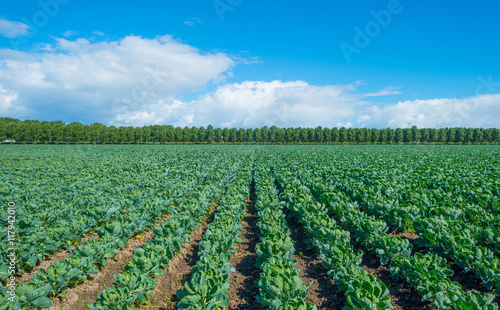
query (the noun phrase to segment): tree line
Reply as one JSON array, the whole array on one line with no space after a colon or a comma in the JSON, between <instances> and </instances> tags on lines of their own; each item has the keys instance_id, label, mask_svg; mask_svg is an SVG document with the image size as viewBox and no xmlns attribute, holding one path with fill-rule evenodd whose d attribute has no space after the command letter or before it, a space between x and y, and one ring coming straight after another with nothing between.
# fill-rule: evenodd
<instances>
[{"instance_id":1,"label":"tree line","mask_svg":"<svg viewBox=\"0 0 500 310\"><path fill-rule=\"evenodd\" d=\"M140 127L126 126L108 126L98 123L90 125L85 125L75 122L66 124L61 121L53 121L21 120L4 117L0 119L0 141L22 143L268 143L272 144L289 143L354 143L369 144L430 143L448 143L469 144L496 143L500 142L500 130L496 128L420 128L414 127L410 128L380 129L334 127L330 128L319 126L315 128L279 128L275 126L258 128L239 129L235 128L215 128L210 125L206 127L176 127L169 125L153 125Z\"/></svg>"}]
</instances>

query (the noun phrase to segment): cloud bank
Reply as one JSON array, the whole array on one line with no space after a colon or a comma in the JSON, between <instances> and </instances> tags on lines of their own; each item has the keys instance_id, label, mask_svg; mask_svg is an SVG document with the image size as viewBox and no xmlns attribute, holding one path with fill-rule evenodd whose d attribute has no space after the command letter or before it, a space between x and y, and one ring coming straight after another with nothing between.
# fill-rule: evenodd
<instances>
[{"instance_id":1,"label":"cloud bank","mask_svg":"<svg viewBox=\"0 0 500 310\"><path fill-rule=\"evenodd\" d=\"M179 42L168 36L148 39L136 36L128 36L120 40L95 42L80 38L72 40L57 37L55 44L47 45L35 52L21 52L5 49L0 51L0 115L27 119L77 121L85 123L99 122L110 125L132 125L169 124L180 126L251 127L276 125L282 127L349 126L362 127L449 127L453 126L476 127L500 127L500 94L486 94L468 98L450 98L396 102L390 100L390 96L401 93L398 89L390 86L374 92L363 92L363 84L359 82L343 85L311 85L304 81L245 81L238 83L227 83L226 78L231 77L234 66L245 63L239 60L237 56L220 53L203 53L191 46ZM182 100L186 96L194 93L201 94L194 100Z\"/></svg>"},{"instance_id":2,"label":"cloud bank","mask_svg":"<svg viewBox=\"0 0 500 310\"><path fill-rule=\"evenodd\" d=\"M169 36L147 39L135 36L129 36L117 41L92 43L85 39L69 40L58 38L56 44L44 47L44 49L35 53L26 53L9 50L0 50L0 87L18 94L17 103L32 113L14 116L27 117L55 118L65 115L88 121L94 120L103 122L114 118L119 111L130 109L141 109L142 105L189 92L198 91L210 83L220 81L230 76L234 61L224 53L203 54L196 48L176 41ZM2 108L1 114L9 112Z\"/></svg>"},{"instance_id":3,"label":"cloud bank","mask_svg":"<svg viewBox=\"0 0 500 310\"><path fill-rule=\"evenodd\" d=\"M499 113L500 101L500 94L490 94L460 99L440 99L407 101L395 103L382 103L374 104L371 100L379 96L387 96L399 93L390 87L374 93L358 93L359 83L346 85L314 86L302 81L285 82L279 81L266 82L258 81L247 81L240 83L222 85L212 94L204 95L196 100L184 102L178 100L162 101L145 106L140 110L119 114L111 123L119 125L171 124L177 126L204 126L211 124L217 127L258 127L275 125L281 127L338 127L343 126L347 127L404 128L415 125L421 128L448 127L500 127Z\"/></svg>"},{"instance_id":4,"label":"cloud bank","mask_svg":"<svg viewBox=\"0 0 500 310\"><path fill-rule=\"evenodd\" d=\"M19 22L15 22L4 19L0 17L0 35L9 38L14 38L20 36L24 36L28 34L29 32L30 27L27 25L23 23Z\"/></svg>"}]
</instances>

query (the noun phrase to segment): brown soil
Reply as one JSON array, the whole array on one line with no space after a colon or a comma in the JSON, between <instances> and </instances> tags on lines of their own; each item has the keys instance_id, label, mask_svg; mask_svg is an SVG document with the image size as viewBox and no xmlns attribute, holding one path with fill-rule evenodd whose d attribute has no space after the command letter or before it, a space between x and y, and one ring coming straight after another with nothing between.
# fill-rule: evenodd
<instances>
[{"instance_id":1,"label":"brown soil","mask_svg":"<svg viewBox=\"0 0 500 310\"><path fill-rule=\"evenodd\" d=\"M149 299L153 308L162 309L176 309L177 300L176 296L177 290L182 289L184 284L184 280L191 271L198 259L197 253L198 251L200 241L207 227L207 223L202 226L199 226L196 230L192 232L192 236L189 243L185 243L184 246L178 254L172 258L169 266L165 268L165 275L157 279L157 284L152 296ZM139 309L151 309L151 307L142 305Z\"/></svg>"},{"instance_id":2,"label":"brown soil","mask_svg":"<svg viewBox=\"0 0 500 310\"><path fill-rule=\"evenodd\" d=\"M57 261L61 261L66 257L72 256L70 252L66 250L65 250L57 252L54 256L53 256L49 258L46 260L41 261L39 265L35 266L33 270L28 272L26 272L19 276L16 281L19 284L25 284L29 282L30 281L30 277L36 275L37 272L42 269L47 269L50 265L54 265Z\"/></svg>"},{"instance_id":3,"label":"brown soil","mask_svg":"<svg viewBox=\"0 0 500 310\"><path fill-rule=\"evenodd\" d=\"M147 231L143 232L141 240L134 237L128 240L128 244L117 253L113 258L107 259L107 265L101 268L97 274L87 275L87 280L77 286L65 291L65 297L63 300L57 299L53 299L53 305L48 309L59 310L84 310L88 304L92 304L95 303L97 296L107 287L111 287L114 283L113 275L118 274L122 272L122 267L133 257L133 250L140 247L146 242L154 238L154 234L150 228ZM163 217L156 225L161 225L162 222L169 219L171 216L170 214Z\"/></svg>"},{"instance_id":4,"label":"brown soil","mask_svg":"<svg viewBox=\"0 0 500 310\"><path fill-rule=\"evenodd\" d=\"M16 281L19 284L25 284L29 282L31 276L36 275L37 271L43 269L47 269L50 265L54 265L57 261L61 261L65 258L71 256L71 253L67 250L60 250L50 257L47 257L37 265L30 271L26 272L22 274L17 274L16 277L18 277ZM97 238L97 234L94 230L84 238L82 242L78 243L79 245L84 243L88 241L93 237ZM76 245L72 245L71 248L74 249L76 248Z\"/></svg>"},{"instance_id":5,"label":"brown soil","mask_svg":"<svg viewBox=\"0 0 500 310\"><path fill-rule=\"evenodd\" d=\"M179 301L176 294L178 290L183 288L186 281L190 281L192 276L191 271L195 265L199 258L198 253L200 242L207 228L208 224L213 221L214 216L217 206L212 207L212 213L210 218L207 223L198 226L198 228L191 233L192 236L189 243L185 243L179 254L173 257L169 266L165 268L165 275L157 279L157 284L152 296L148 300L153 304L150 306L142 305L137 308L139 309L150 309L171 310L176 309L176 306Z\"/></svg>"},{"instance_id":6,"label":"brown soil","mask_svg":"<svg viewBox=\"0 0 500 310\"><path fill-rule=\"evenodd\" d=\"M400 232L396 233L396 236L400 236L403 239L408 239L411 244L414 240L419 239L419 235L418 235L415 233L403 231L404 232Z\"/></svg>"},{"instance_id":7,"label":"brown soil","mask_svg":"<svg viewBox=\"0 0 500 310\"><path fill-rule=\"evenodd\" d=\"M424 309L429 307L430 303L421 301L421 297L417 291L405 281L395 281L390 272L390 264L382 265L380 264L380 260L376 254L372 251L368 252L365 248L355 244L354 249L356 252L361 248L364 252L363 259L360 266L370 274L379 278L389 289L389 294L388 296L391 300L391 304L395 310L408 309Z\"/></svg>"},{"instance_id":8,"label":"brown soil","mask_svg":"<svg viewBox=\"0 0 500 310\"><path fill-rule=\"evenodd\" d=\"M420 253L425 255L425 254L429 252L428 248L418 246L416 241L414 241L420 238L418 234L412 232L408 232L404 231L403 232L399 232L394 235L399 236L403 239L407 239L412 246L412 250L411 255L413 255L416 253Z\"/></svg>"},{"instance_id":9,"label":"brown soil","mask_svg":"<svg viewBox=\"0 0 500 310\"><path fill-rule=\"evenodd\" d=\"M259 290L254 283L258 278L261 270L256 267L256 259L255 246L260 241L259 237L259 230L257 226L258 218L256 215L255 202L255 188L252 181L250 196L246 201L246 213L241 224L243 228L241 238L243 242L237 245L235 249L237 252L231 258L231 267L235 267L236 272L229 274L230 292L228 293L229 301L229 305L228 309L232 310L239 309L253 310L258 309L263 309L262 305L256 300L256 296L259 294Z\"/></svg>"},{"instance_id":10,"label":"brown soil","mask_svg":"<svg viewBox=\"0 0 500 310\"><path fill-rule=\"evenodd\" d=\"M313 250L308 250L304 240L306 236L305 232L298 222L293 218L288 218L288 226L291 232L291 237L294 243L295 249L295 253L292 257L298 261L296 268L300 269L299 275L302 280L304 285L308 285L313 282L308 291L308 295L305 301L315 305L320 309L341 309L345 302L345 298L343 293L338 293L338 287L331 278L327 274L327 270L321 265L321 260L317 259Z\"/></svg>"},{"instance_id":11,"label":"brown soil","mask_svg":"<svg viewBox=\"0 0 500 310\"><path fill-rule=\"evenodd\" d=\"M454 273L450 278L451 280L459 283L462 287L463 291L467 292L468 291L475 291L484 294L488 293L493 294L493 290L488 290L480 277L472 272L467 273L453 261L449 259L448 264L452 269ZM496 296L493 302L496 303L500 303L500 296Z\"/></svg>"}]
</instances>

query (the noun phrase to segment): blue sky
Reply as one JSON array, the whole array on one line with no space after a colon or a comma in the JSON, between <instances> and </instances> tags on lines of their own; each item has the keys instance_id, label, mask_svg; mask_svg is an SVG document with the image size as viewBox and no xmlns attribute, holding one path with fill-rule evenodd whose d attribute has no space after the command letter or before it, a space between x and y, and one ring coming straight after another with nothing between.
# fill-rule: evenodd
<instances>
[{"instance_id":1,"label":"blue sky","mask_svg":"<svg viewBox=\"0 0 500 310\"><path fill-rule=\"evenodd\" d=\"M500 127L500 36L499 3L491 1L464 2L403 0L332 2L218 0L214 1L119 1L44 0L38 1L5 1L0 4L0 115L30 119L76 121L87 123L99 122L116 125L146 125L155 123L195 126L207 125L249 127L275 124L279 126L303 126L408 127L414 125L421 127L469 126L480 127ZM150 88L145 86L144 80L151 80ZM149 72L157 70L157 78Z\"/></svg>"}]
</instances>

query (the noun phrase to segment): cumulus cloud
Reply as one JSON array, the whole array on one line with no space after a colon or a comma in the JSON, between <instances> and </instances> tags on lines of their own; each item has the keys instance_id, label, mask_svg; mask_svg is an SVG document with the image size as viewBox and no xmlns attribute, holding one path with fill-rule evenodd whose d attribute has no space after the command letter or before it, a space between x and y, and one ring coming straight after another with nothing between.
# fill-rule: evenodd
<instances>
[{"instance_id":1,"label":"cumulus cloud","mask_svg":"<svg viewBox=\"0 0 500 310\"><path fill-rule=\"evenodd\" d=\"M0 84L0 115L4 116L7 115L23 115L27 113L26 109L21 106L17 105L18 98L18 94L12 91L7 90Z\"/></svg>"},{"instance_id":2,"label":"cumulus cloud","mask_svg":"<svg viewBox=\"0 0 500 310\"><path fill-rule=\"evenodd\" d=\"M11 21L4 19L0 17L0 35L1 35L8 38L13 38L27 35L29 32L30 27L24 23Z\"/></svg>"},{"instance_id":3,"label":"cumulus cloud","mask_svg":"<svg viewBox=\"0 0 500 310\"><path fill-rule=\"evenodd\" d=\"M242 83L220 85L214 93L202 95L198 99L188 102L176 100L164 100L144 106L142 110L129 110L118 115L111 123L117 125L171 124L175 126L205 126L211 124L217 127L256 127L276 125L282 127L314 127L318 126L337 127L372 127L381 128L410 127L414 125L421 127L500 127L500 94L489 94L463 99L443 99L406 101L393 104L374 104L367 98L400 93L391 87L371 93L359 93L360 82L346 85L314 86L302 81L285 82L281 81L264 82L260 81L246 81Z\"/></svg>"},{"instance_id":4,"label":"cumulus cloud","mask_svg":"<svg viewBox=\"0 0 500 310\"><path fill-rule=\"evenodd\" d=\"M169 124L180 126L252 127L270 126L291 127L341 126L350 127L447 127L455 126L474 127L500 127L500 94L487 94L461 99L451 98L379 103L382 98L402 93L399 89L391 86L375 91L363 91L364 83L359 81L343 85L311 85L304 81L245 81L238 83L224 83L224 79L231 76L233 66L244 63L235 55L220 53L202 53L194 47L177 42L169 36L147 39L135 36L129 36L120 40L96 42L81 38L70 40L59 37L54 44L47 44L35 52L23 52L0 48L0 115L5 116L46 120L78 121L84 123L100 122L110 125L134 125ZM182 98L199 94L196 99L188 101Z\"/></svg>"},{"instance_id":5,"label":"cumulus cloud","mask_svg":"<svg viewBox=\"0 0 500 310\"><path fill-rule=\"evenodd\" d=\"M70 37L78 35L78 32L70 30L66 31L63 34L64 37Z\"/></svg>"},{"instance_id":6,"label":"cumulus cloud","mask_svg":"<svg viewBox=\"0 0 500 310\"><path fill-rule=\"evenodd\" d=\"M458 99L442 99L420 100L406 101L395 104L390 104L383 107L374 106L367 109L367 112L372 115L372 123L375 125L406 128L414 125L421 128L448 127L500 127L500 94L484 94L473 97Z\"/></svg>"},{"instance_id":7,"label":"cumulus cloud","mask_svg":"<svg viewBox=\"0 0 500 310\"><path fill-rule=\"evenodd\" d=\"M145 110L131 111L118 115L113 122L119 124L143 125L149 122L174 124L180 126L198 126L211 124L219 127L256 127L276 125L281 127L294 126L308 127L323 126L335 126L346 119L354 118L357 112L369 103L361 99L374 95L355 92L359 83L343 85L314 86L302 81L295 81L285 82L277 80L271 82L257 81L247 81L239 83L221 85L214 93L201 96L196 100L189 102L171 101L163 101L147 106Z\"/></svg>"},{"instance_id":8,"label":"cumulus cloud","mask_svg":"<svg viewBox=\"0 0 500 310\"><path fill-rule=\"evenodd\" d=\"M185 25L190 26L195 26L201 24L203 24L203 21L201 19L194 17L184 22Z\"/></svg>"},{"instance_id":9,"label":"cumulus cloud","mask_svg":"<svg viewBox=\"0 0 500 310\"><path fill-rule=\"evenodd\" d=\"M129 36L117 41L92 43L85 39L68 40L59 38L51 50L46 49L37 53L25 53L8 50L0 50L0 55L4 56L0 62L0 83L5 88L18 94L18 104L39 113L33 117L54 119L53 115L46 115L43 111L56 111L62 115L67 115L66 119L76 118L80 121L106 121L115 118L120 112L132 109L141 110L142 106L188 92L197 91L211 82L219 82L231 74L234 61L224 53L204 54L192 46L177 42L169 36L147 39L135 36Z\"/></svg>"}]
</instances>

